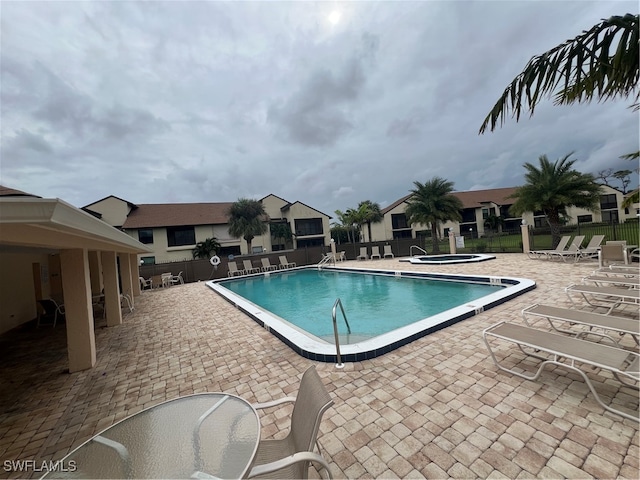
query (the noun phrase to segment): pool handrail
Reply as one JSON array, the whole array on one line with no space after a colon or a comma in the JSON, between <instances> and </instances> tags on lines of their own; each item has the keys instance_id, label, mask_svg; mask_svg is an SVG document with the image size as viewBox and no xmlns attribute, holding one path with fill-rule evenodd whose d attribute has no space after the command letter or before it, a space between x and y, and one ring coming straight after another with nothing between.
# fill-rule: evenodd
<instances>
[{"instance_id":1,"label":"pool handrail","mask_svg":"<svg viewBox=\"0 0 640 480\"><path fill-rule=\"evenodd\" d=\"M347 327L347 332L351 335L351 330L340 298L337 298L332 309L332 319L333 323L336 348L337 361L336 368L343 368L344 366L341 360L340 350L339 343L339 337L337 328L337 324L336 315L337 307L340 306L341 311Z\"/></svg>"},{"instance_id":2,"label":"pool handrail","mask_svg":"<svg viewBox=\"0 0 640 480\"><path fill-rule=\"evenodd\" d=\"M428 255L428 252L420 247L416 245L412 245L410 248L410 256L413 256L412 252L414 248L419 250L419 251L423 252L424 255Z\"/></svg>"}]
</instances>

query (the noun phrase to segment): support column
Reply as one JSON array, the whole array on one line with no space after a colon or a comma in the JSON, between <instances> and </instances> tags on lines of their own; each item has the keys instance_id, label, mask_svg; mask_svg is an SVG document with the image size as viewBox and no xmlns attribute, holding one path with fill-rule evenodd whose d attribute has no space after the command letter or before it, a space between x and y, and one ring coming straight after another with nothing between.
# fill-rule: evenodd
<instances>
[{"instance_id":1,"label":"support column","mask_svg":"<svg viewBox=\"0 0 640 480\"><path fill-rule=\"evenodd\" d=\"M105 309L107 326L114 326L122 323L122 316L120 298L120 291L118 281L117 265L115 252L101 252L101 256L103 276Z\"/></svg>"},{"instance_id":2,"label":"support column","mask_svg":"<svg viewBox=\"0 0 640 480\"><path fill-rule=\"evenodd\" d=\"M122 285L122 293L128 295L131 301L131 305L133 306L133 296L132 267L130 263L130 254L119 254L120 274L121 281ZM139 283L138 279L136 277L136 283Z\"/></svg>"},{"instance_id":3,"label":"support column","mask_svg":"<svg viewBox=\"0 0 640 480\"><path fill-rule=\"evenodd\" d=\"M138 297L141 293L141 287L139 279L140 275L139 269L140 265L139 263L137 254L129 254L129 260L132 270L132 279L133 295Z\"/></svg>"},{"instance_id":4,"label":"support column","mask_svg":"<svg viewBox=\"0 0 640 480\"><path fill-rule=\"evenodd\" d=\"M527 225L526 221L523 220L521 226L521 231L523 250L524 253L529 253L530 251L530 242L529 229L529 225Z\"/></svg>"},{"instance_id":5,"label":"support column","mask_svg":"<svg viewBox=\"0 0 640 480\"><path fill-rule=\"evenodd\" d=\"M90 270L91 290L93 295L97 295L102 292L103 286L101 271L102 270L99 252L95 251L89 251L88 253Z\"/></svg>"},{"instance_id":6,"label":"support column","mask_svg":"<svg viewBox=\"0 0 640 480\"><path fill-rule=\"evenodd\" d=\"M455 239L455 233L451 228L448 233L449 239L450 253L452 254L456 254L457 252L456 244Z\"/></svg>"},{"instance_id":7,"label":"support column","mask_svg":"<svg viewBox=\"0 0 640 480\"><path fill-rule=\"evenodd\" d=\"M88 253L86 249L70 249L60 251L61 272L65 311L69 366L70 373L92 368L96 362L96 353L94 329L94 322L91 298L91 286L89 268Z\"/></svg>"}]
</instances>

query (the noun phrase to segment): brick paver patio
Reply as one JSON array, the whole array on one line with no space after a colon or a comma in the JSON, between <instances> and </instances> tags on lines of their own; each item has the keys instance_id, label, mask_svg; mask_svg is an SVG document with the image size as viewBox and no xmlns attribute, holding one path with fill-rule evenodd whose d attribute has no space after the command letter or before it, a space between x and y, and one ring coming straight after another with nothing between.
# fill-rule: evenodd
<instances>
[{"instance_id":1,"label":"brick paver patio","mask_svg":"<svg viewBox=\"0 0 640 480\"><path fill-rule=\"evenodd\" d=\"M300 374L314 363L336 403L324 416L319 439L336 478L639 478L639 424L601 409L580 377L563 369L547 369L538 381L527 381L496 369L481 338L481 330L502 319L521 322L520 309L537 302L569 306L563 288L593 271L595 262L569 263L530 260L523 254L506 254L479 264L419 266L392 260L345 262L346 266L514 276L535 279L538 288L509 302L373 360L349 364L339 371L334 364L312 362L299 356L201 283L145 292L136 299L136 308L119 327L96 328L97 364L93 370L68 374L65 327L16 330L0 336L0 440L1 478L32 477L38 473L9 471L5 460L57 460L98 431L146 407L182 395L208 391L227 391L252 401L265 401L297 392ZM603 397L637 412L638 392L622 387L607 375L596 371L590 373ZM288 427L288 409L272 411L262 417L262 437L282 436ZM516 349L499 349L515 363L524 359Z\"/></svg>"}]
</instances>

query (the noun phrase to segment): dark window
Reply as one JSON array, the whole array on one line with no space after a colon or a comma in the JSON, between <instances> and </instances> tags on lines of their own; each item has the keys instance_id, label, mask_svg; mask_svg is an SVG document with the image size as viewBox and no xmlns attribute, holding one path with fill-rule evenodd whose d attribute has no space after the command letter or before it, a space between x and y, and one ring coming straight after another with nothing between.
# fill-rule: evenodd
<instances>
[{"instance_id":1,"label":"dark window","mask_svg":"<svg viewBox=\"0 0 640 480\"><path fill-rule=\"evenodd\" d=\"M462 212L462 223L467 222L476 222L476 214L475 209L464 209Z\"/></svg>"},{"instance_id":2,"label":"dark window","mask_svg":"<svg viewBox=\"0 0 640 480\"><path fill-rule=\"evenodd\" d=\"M539 228L543 227L547 227L548 225L547 220L546 222L546 217L535 217L534 220L534 227Z\"/></svg>"},{"instance_id":3,"label":"dark window","mask_svg":"<svg viewBox=\"0 0 640 480\"><path fill-rule=\"evenodd\" d=\"M302 239L297 241L297 247L300 248L318 246L323 246L324 244L324 238L314 238L312 239Z\"/></svg>"},{"instance_id":4,"label":"dark window","mask_svg":"<svg viewBox=\"0 0 640 480\"><path fill-rule=\"evenodd\" d=\"M155 256L148 256L146 257L141 257L142 266L143 265L154 265L155 263Z\"/></svg>"},{"instance_id":5,"label":"dark window","mask_svg":"<svg viewBox=\"0 0 640 480\"><path fill-rule=\"evenodd\" d=\"M310 219L299 219L295 220L295 224L296 236L323 235L323 227L321 218L314 218ZM299 241L297 245L300 245ZM319 244L322 245L322 242Z\"/></svg>"},{"instance_id":6,"label":"dark window","mask_svg":"<svg viewBox=\"0 0 640 480\"><path fill-rule=\"evenodd\" d=\"M486 220L488 218L490 214L490 210L487 208L482 208L482 218Z\"/></svg>"},{"instance_id":7,"label":"dark window","mask_svg":"<svg viewBox=\"0 0 640 480\"><path fill-rule=\"evenodd\" d=\"M593 215L579 215L577 218L578 223L590 223L593 221L592 216Z\"/></svg>"},{"instance_id":8,"label":"dark window","mask_svg":"<svg viewBox=\"0 0 640 480\"><path fill-rule=\"evenodd\" d=\"M392 214L391 216L392 224L392 228L393 230L409 228L409 226L407 222L406 214L402 213L403 214Z\"/></svg>"},{"instance_id":9,"label":"dark window","mask_svg":"<svg viewBox=\"0 0 640 480\"><path fill-rule=\"evenodd\" d=\"M600 206L601 210L612 209L616 209L617 207L617 198L615 194L609 194L605 195L601 195L600 198Z\"/></svg>"},{"instance_id":10,"label":"dark window","mask_svg":"<svg viewBox=\"0 0 640 480\"><path fill-rule=\"evenodd\" d=\"M228 247L223 247L219 250L218 255L221 258L227 257L231 255L232 256L236 256L241 255L241 251L240 246L226 246Z\"/></svg>"},{"instance_id":11,"label":"dark window","mask_svg":"<svg viewBox=\"0 0 640 480\"><path fill-rule=\"evenodd\" d=\"M615 224L619 223L619 219L618 212L617 210L610 210L608 211L602 211L602 221L608 223L612 224L616 223Z\"/></svg>"},{"instance_id":12,"label":"dark window","mask_svg":"<svg viewBox=\"0 0 640 480\"><path fill-rule=\"evenodd\" d=\"M139 229L138 232L138 238L141 243L146 244L152 244L153 242L153 230L151 229Z\"/></svg>"},{"instance_id":13,"label":"dark window","mask_svg":"<svg viewBox=\"0 0 640 480\"><path fill-rule=\"evenodd\" d=\"M167 227L167 239L169 247L178 246L191 245L195 245L195 231L193 226L185 227Z\"/></svg>"},{"instance_id":14,"label":"dark window","mask_svg":"<svg viewBox=\"0 0 640 480\"><path fill-rule=\"evenodd\" d=\"M408 238L412 238L412 231L410 230L399 230L397 231L393 231L393 239Z\"/></svg>"}]
</instances>

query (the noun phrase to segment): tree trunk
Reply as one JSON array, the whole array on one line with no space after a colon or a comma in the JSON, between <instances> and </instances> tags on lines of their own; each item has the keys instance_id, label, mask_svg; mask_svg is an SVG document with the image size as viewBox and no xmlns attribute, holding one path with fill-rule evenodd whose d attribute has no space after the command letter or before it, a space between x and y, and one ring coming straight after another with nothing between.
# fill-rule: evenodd
<instances>
[{"instance_id":1,"label":"tree trunk","mask_svg":"<svg viewBox=\"0 0 640 480\"><path fill-rule=\"evenodd\" d=\"M369 237L368 240L370 242L372 242L371 227L371 222L367 222L368 232Z\"/></svg>"},{"instance_id":2,"label":"tree trunk","mask_svg":"<svg viewBox=\"0 0 640 480\"><path fill-rule=\"evenodd\" d=\"M439 253L439 246L437 232L438 234L437 228L437 224L433 223L432 223L431 227L432 239L433 252L434 254Z\"/></svg>"},{"instance_id":3,"label":"tree trunk","mask_svg":"<svg viewBox=\"0 0 640 480\"><path fill-rule=\"evenodd\" d=\"M550 232L552 236L552 249L555 249L559 243L561 238L560 230L560 226L561 226L559 213L556 211L550 211L546 213L548 222L550 227Z\"/></svg>"}]
</instances>

